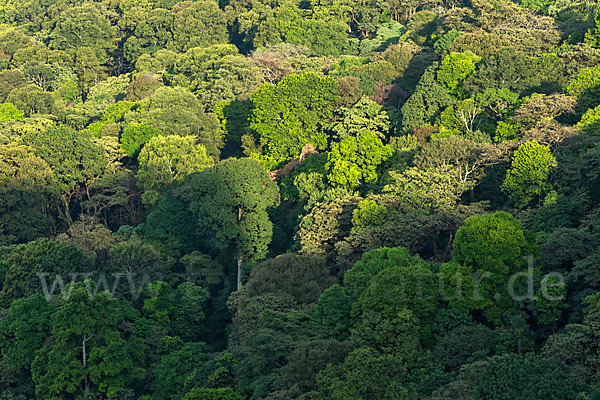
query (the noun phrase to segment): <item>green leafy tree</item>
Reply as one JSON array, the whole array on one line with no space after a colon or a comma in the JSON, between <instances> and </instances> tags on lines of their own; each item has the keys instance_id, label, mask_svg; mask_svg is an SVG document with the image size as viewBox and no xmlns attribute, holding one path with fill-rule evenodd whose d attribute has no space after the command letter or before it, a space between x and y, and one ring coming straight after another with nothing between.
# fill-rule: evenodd
<instances>
[{"instance_id":1,"label":"green leafy tree","mask_svg":"<svg viewBox=\"0 0 600 400\"><path fill-rule=\"evenodd\" d=\"M228 42L227 29L225 15L219 7L218 1L212 0L202 0L200 1L185 1L177 3L171 10L173 16L172 29L173 37L171 41L167 43L167 48L178 52L182 52L194 47L206 47L215 44Z\"/></svg>"},{"instance_id":2,"label":"green leafy tree","mask_svg":"<svg viewBox=\"0 0 600 400\"><path fill-rule=\"evenodd\" d=\"M103 156L103 149L91 140L90 136L78 132L66 126L57 126L38 132L26 132L23 136L23 142L33 148L38 156L45 160L52 170L54 174L56 185L56 189L60 194L59 213L62 220L68 225L72 225L73 221L71 208L75 199L88 189L92 182L102 175L107 165L107 161Z\"/></svg>"},{"instance_id":3,"label":"green leafy tree","mask_svg":"<svg viewBox=\"0 0 600 400\"><path fill-rule=\"evenodd\" d=\"M128 333L123 329L129 324L135 324L138 317L137 312L128 305L110 297L109 292L101 292L92 297L83 282L73 285L69 298L62 301L50 319L52 343L37 352L32 365L32 374L38 398L50 399L57 396L66 397L96 393L103 393L110 398L133 382L145 378L144 366L147 355L147 346L137 332ZM93 295L93 283L86 281Z\"/></svg>"},{"instance_id":4,"label":"green leafy tree","mask_svg":"<svg viewBox=\"0 0 600 400\"><path fill-rule=\"evenodd\" d=\"M446 88L439 83L436 78L436 71L439 67L438 62L426 69L420 79L415 91L402 107L402 128L405 132L409 132L415 129L423 126L435 119L443 109L455 101Z\"/></svg>"},{"instance_id":5,"label":"green leafy tree","mask_svg":"<svg viewBox=\"0 0 600 400\"><path fill-rule=\"evenodd\" d=\"M334 143L328 157L328 162L326 166L329 171L328 177L329 181L336 185L351 189L377 180L376 168L383 162L392 156L393 151L391 147L383 144L376 134L370 131L365 131L357 137L349 137L342 140L338 143Z\"/></svg>"},{"instance_id":6,"label":"green leafy tree","mask_svg":"<svg viewBox=\"0 0 600 400\"><path fill-rule=\"evenodd\" d=\"M582 117L580 121L576 126L580 129L587 134L591 135L600 136L600 106L592 109L587 110Z\"/></svg>"},{"instance_id":7,"label":"green leafy tree","mask_svg":"<svg viewBox=\"0 0 600 400\"><path fill-rule=\"evenodd\" d=\"M202 388L200 389L195 389L193 390L183 397L183 400L242 400L245 398L240 395L236 393L233 389L229 388L209 389Z\"/></svg>"},{"instance_id":8,"label":"green leafy tree","mask_svg":"<svg viewBox=\"0 0 600 400\"><path fill-rule=\"evenodd\" d=\"M461 89L460 84L475 71L476 65L482 59L471 52L459 53L452 52L442 60L440 67L437 73L437 79L446 89L455 94L460 94Z\"/></svg>"},{"instance_id":9,"label":"green leafy tree","mask_svg":"<svg viewBox=\"0 0 600 400\"><path fill-rule=\"evenodd\" d=\"M270 169L299 155L303 146L310 143L318 149L324 149L327 144L327 136L323 129L323 124L332 117L332 105L337 99L337 84L333 78L322 78L312 73L305 73L301 75L290 75L276 85L267 83L263 85L255 92L251 94L250 98L254 106L251 118L251 127L258 135L265 152L264 157L260 157Z\"/></svg>"},{"instance_id":10,"label":"green leafy tree","mask_svg":"<svg viewBox=\"0 0 600 400\"><path fill-rule=\"evenodd\" d=\"M600 92L600 67L595 66L593 67L585 68L579 71L577 75L568 83L567 90L567 94L571 96L577 97L578 105L583 111L589 108L593 108L599 105L598 99L598 95Z\"/></svg>"},{"instance_id":11,"label":"green leafy tree","mask_svg":"<svg viewBox=\"0 0 600 400\"><path fill-rule=\"evenodd\" d=\"M198 339L201 326L206 316L204 312L205 307L205 303L208 298L208 291L200 286L195 285L193 282L185 282L180 284L174 289L169 286L166 282L158 281L148 284L148 298L144 299L143 311L150 319L154 320L165 329L168 334L172 336L177 336L188 342L190 342Z\"/></svg>"},{"instance_id":12,"label":"green leafy tree","mask_svg":"<svg viewBox=\"0 0 600 400\"><path fill-rule=\"evenodd\" d=\"M42 238L26 244L18 246L8 254L7 260L9 267L4 276L4 282L0 296L3 303L8 306L11 301L37 293L42 289L42 279L46 281L50 290L56 277L58 278L57 285L61 281L66 284L71 278L70 273L78 274L91 272L93 265L92 260L73 245ZM38 277L38 273L44 275Z\"/></svg>"},{"instance_id":13,"label":"green leafy tree","mask_svg":"<svg viewBox=\"0 0 600 400\"><path fill-rule=\"evenodd\" d=\"M515 152L513 158L510 168L502 185L502 190L507 193L516 204L520 206L525 206L535 199L540 199L551 190L552 186L548 181L549 180L551 168L556 167L557 163L556 159L552 154L549 148L534 141L522 144Z\"/></svg>"},{"instance_id":14,"label":"green leafy tree","mask_svg":"<svg viewBox=\"0 0 600 400\"><path fill-rule=\"evenodd\" d=\"M215 114L203 112L203 106L193 94L184 88L176 87L162 87L154 92L149 98L139 117L135 116L138 122L144 123L160 131L164 135L196 136L199 144L203 145L207 150L209 155L214 158L218 158L219 150L222 146L222 132Z\"/></svg>"},{"instance_id":15,"label":"green leafy tree","mask_svg":"<svg viewBox=\"0 0 600 400\"><path fill-rule=\"evenodd\" d=\"M213 159L208 155L205 147L200 144L195 144L196 140L191 136L178 136L174 135L164 136L159 135L151 138L143 147L138 157L139 165L137 176L139 183L147 190L145 199L152 205L157 199L158 192L166 189L176 182L180 182L188 175L201 171L213 163Z\"/></svg>"},{"instance_id":16,"label":"green leafy tree","mask_svg":"<svg viewBox=\"0 0 600 400\"><path fill-rule=\"evenodd\" d=\"M323 291L335 282L335 278L331 276L331 272L322 258L295 254L283 254L271 260L265 261L257 265L253 268L240 301L245 302L248 298L269 293L284 292L291 295L298 304L305 303L315 303Z\"/></svg>"},{"instance_id":17,"label":"green leafy tree","mask_svg":"<svg viewBox=\"0 0 600 400\"><path fill-rule=\"evenodd\" d=\"M23 369L29 370L35 357L35 352L41 348L50 332L50 316L54 311L54 306L40 294L34 294L29 297L15 300L11 304L6 317L0 324L0 339L3 359L7 367L16 371Z\"/></svg>"},{"instance_id":18,"label":"green leafy tree","mask_svg":"<svg viewBox=\"0 0 600 400\"><path fill-rule=\"evenodd\" d=\"M406 248L384 248L369 253L345 275L344 282L350 284L351 296L358 296L351 310L353 328L352 333L353 341L362 345L372 347L386 353L394 353L406 360L415 359L421 344L425 343L430 336L430 326L436 311L438 302L437 287L431 267L418 257L411 257Z\"/></svg>"},{"instance_id":19,"label":"green leafy tree","mask_svg":"<svg viewBox=\"0 0 600 400\"><path fill-rule=\"evenodd\" d=\"M322 329L324 334L330 337L336 338L339 340L344 340L348 338L350 334L350 320L351 302L344 289L336 284L331 286L322 293L317 302L313 316L320 329Z\"/></svg>"},{"instance_id":20,"label":"green leafy tree","mask_svg":"<svg viewBox=\"0 0 600 400\"><path fill-rule=\"evenodd\" d=\"M342 364L330 365L320 372L317 378L317 387L315 398L319 400L330 399L334 400L351 399L355 400L371 397L398 400L407 398L411 393L410 387L407 383L407 376L406 366L402 358L394 354L380 353L376 350L368 347L362 347L352 352Z\"/></svg>"},{"instance_id":21,"label":"green leafy tree","mask_svg":"<svg viewBox=\"0 0 600 400\"><path fill-rule=\"evenodd\" d=\"M524 356L514 355L497 356L491 359L482 374L475 395L475 399L517 399L521 400L539 398L562 400L575 398L579 392L578 385L570 375L564 362L558 360L546 359L533 354Z\"/></svg>"},{"instance_id":22,"label":"green leafy tree","mask_svg":"<svg viewBox=\"0 0 600 400\"><path fill-rule=\"evenodd\" d=\"M262 74L259 67L249 58L243 57L232 44L222 44L203 48L198 47L190 49L177 60L173 67L173 72L166 76L170 82L187 88L198 96L201 103L208 109L213 109L219 102L234 100L258 88L262 80Z\"/></svg>"},{"instance_id":23,"label":"green leafy tree","mask_svg":"<svg viewBox=\"0 0 600 400\"><path fill-rule=\"evenodd\" d=\"M173 21L173 16L170 11L162 8L156 8L147 12L142 11L140 8L133 8L124 13L123 20L130 18L137 23L133 26L127 29L129 36L124 42L123 47L124 56L130 63L134 63L144 54L153 54L166 48L166 44L173 41L172 25Z\"/></svg>"},{"instance_id":24,"label":"green leafy tree","mask_svg":"<svg viewBox=\"0 0 600 400\"><path fill-rule=\"evenodd\" d=\"M124 128L120 138L121 148L128 156L133 157L137 157L137 156L144 145L153 137L160 135L160 131L146 124L133 123L128 125Z\"/></svg>"},{"instance_id":25,"label":"green leafy tree","mask_svg":"<svg viewBox=\"0 0 600 400\"><path fill-rule=\"evenodd\" d=\"M32 84L13 89L6 98L6 102L11 103L24 112L25 116L30 116L34 114L51 114L54 110L54 99L51 93L47 92Z\"/></svg>"},{"instance_id":26,"label":"green leafy tree","mask_svg":"<svg viewBox=\"0 0 600 400\"><path fill-rule=\"evenodd\" d=\"M364 200L358 203L358 207L353 211L352 220L353 230L364 228L370 226L380 226L384 224L387 214L387 209L385 206L377 204L375 200Z\"/></svg>"},{"instance_id":27,"label":"green leafy tree","mask_svg":"<svg viewBox=\"0 0 600 400\"><path fill-rule=\"evenodd\" d=\"M481 310L487 321L496 324L501 323L503 313L514 310L514 302L507 290L509 279L512 275L527 270L524 258L532 254L532 245L528 236L517 219L505 212L497 212L492 214L469 217L457 232L452 251L452 262L443 265L440 269L441 278L444 284L444 294L452 308L465 312ZM514 283L515 295L523 295L522 280Z\"/></svg>"},{"instance_id":28,"label":"green leafy tree","mask_svg":"<svg viewBox=\"0 0 600 400\"><path fill-rule=\"evenodd\" d=\"M0 121L7 122L12 120L21 121L24 117L24 112L18 109L14 104L8 102L0 104Z\"/></svg>"},{"instance_id":29,"label":"green leafy tree","mask_svg":"<svg viewBox=\"0 0 600 400\"><path fill-rule=\"evenodd\" d=\"M50 33L50 47L58 49L65 50L73 56L81 47L87 47L93 50L98 59L102 63L106 62L108 53L114 50L113 39L115 32L110 23L95 4L89 3L68 7L59 15L54 27Z\"/></svg>"},{"instance_id":30,"label":"green leafy tree","mask_svg":"<svg viewBox=\"0 0 600 400\"><path fill-rule=\"evenodd\" d=\"M237 285L241 288L242 261L264 258L272 235L272 226L266 210L277 205L279 201L279 191L275 184L257 161L250 159L228 159L194 176L189 183L189 194L181 194L190 198L192 211L197 217L198 223L209 243L217 250L232 250L237 260L238 272Z\"/></svg>"},{"instance_id":31,"label":"green leafy tree","mask_svg":"<svg viewBox=\"0 0 600 400\"><path fill-rule=\"evenodd\" d=\"M341 109L341 119L333 125L331 129L339 139L344 139L351 136L357 137L366 131L370 131L376 133L381 139L386 139L390 132L391 122L391 113L378 104L366 97L363 97L355 104L351 108L345 109Z\"/></svg>"},{"instance_id":32,"label":"green leafy tree","mask_svg":"<svg viewBox=\"0 0 600 400\"><path fill-rule=\"evenodd\" d=\"M597 9L595 13L594 20L594 26L589 29L585 36L585 42L594 47L600 47L600 11Z\"/></svg>"},{"instance_id":33,"label":"green leafy tree","mask_svg":"<svg viewBox=\"0 0 600 400\"><path fill-rule=\"evenodd\" d=\"M152 398L158 400L167 400L175 398L181 398L185 395L184 387L186 380L191 377L195 368L199 368L209 360L208 350L204 344L200 343L187 343L182 346L173 350L161 357L155 368L156 379L154 382L154 390Z\"/></svg>"}]
</instances>

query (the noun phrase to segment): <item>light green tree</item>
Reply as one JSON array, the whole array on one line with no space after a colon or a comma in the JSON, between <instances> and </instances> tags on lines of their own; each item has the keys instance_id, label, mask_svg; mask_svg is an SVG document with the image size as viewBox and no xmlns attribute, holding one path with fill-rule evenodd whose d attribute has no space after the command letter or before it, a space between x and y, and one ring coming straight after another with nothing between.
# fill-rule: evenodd
<instances>
[{"instance_id":1,"label":"light green tree","mask_svg":"<svg viewBox=\"0 0 600 400\"><path fill-rule=\"evenodd\" d=\"M0 122L7 122L12 120L19 121L24 118L24 112L18 109L14 104L8 102L0 104Z\"/></svg>"},{"instance_id":2,"label":"light green tree","mask_svg":"<svg viewBox=\"0 0 600 400\"><path fill-rule=\"evenodd\" d=\"M323 129L323 124L333 116L332 105L338 98L336 80L328 77L322 78L312 73L306 73L299 75L289 75L276 85L268 83L263 85L255 92L251 94L250 98L254 106L251 118L251 127L258 135L265 152L264 156L256 155L269 168L273 168L299 155L303 146L310 143L318 149L324 149L327 144L327 136Z\"/></svg>"},{"instance_id":3,"label":"light green tree","mask_svg":"<svg viewBox=\"0 0 600 400\"><path fill-rule=\"evenodd\" d=\"M552 168L557 166L556 158L552 154L549 148L534 141L522 144L514 153L510 168L502 185L502 189L518 206L525 206L536 198L540 199L552 189L552 185L549 182L550 173Z\"/></svg>"},{"instance_id":4,"label":"light green tree","mask_svg":"<svg viewBox=\"0 0 600 400\"><path fill-rule=\"evenodd\" d=\"M159 135L151 138L143 147L138 157L139 165L137 176L139 183L147 190L144 199L152 204L158 199L158 192L165 189L175 182L181 181L188 175L201 171L213 163L213 159L208 155L205 146L196 143L195 137L189 136L179 136L175 135L163 136Z\"/></svg>"},{"instance_id":5,"label":"light green tree","mask_svg":"<svg viewBox=\"0 0 600 400\"><path fill-rule=\"evenodd\" d=\"M328 162L326 167L329 171L328 178L332 184L352 189L377 180L376 168L383 162L393 155L393 151L391 147L383 144L376 134L370 131L365 131L357 137L348 137L342 140L338 143L334 143L328 157Z\"/></svg>"},{"instance_id":6,"label":"light green tree","mask_svg":"<svg viewBox=\"0 0 600 400\"><path fill-rule=\"evenodd\" d=\"M518 220L506 212L497 212L493 214L472 216L467 219L462 227L458 229L453 245L451 262L440 266L440 277L444 284L443 295L448 299L450 306L463 312L481 310L488 321L494 324L501 324L504 312L514 311L515 303L506 288L512 274L525 271L527 266L524 257L531 255L533 251L532 245ZM522 281L515 283L515 293L522 295L521 287Z\"/></svg>"},{"instance_id":7,"label":"light green tree","mask_svg":"<svg viewBox=\"0 0 600 400\"><path fill-rule=\"evenodd\" d=\"M446 89L455 94L461 94L461 83L474 72L477 64L481 59L480 57L469 51L462 53L452 52L442 60L440 67L437 73L437 79Z\"/></svg>"}]
</instances>

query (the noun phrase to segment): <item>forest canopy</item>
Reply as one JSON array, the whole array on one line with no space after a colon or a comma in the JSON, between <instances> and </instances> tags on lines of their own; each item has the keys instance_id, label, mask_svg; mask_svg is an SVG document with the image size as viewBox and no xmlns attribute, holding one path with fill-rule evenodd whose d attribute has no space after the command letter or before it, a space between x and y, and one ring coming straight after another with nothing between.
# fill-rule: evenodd
<instances>
[{"instance_id":1,"label":"forest canopy","mask_svg":"<svg viewBox=\"0 0 600 400\"><path fill-rule=\"evenodd\" d=\"M75 400L380 400L590 400L600 395L600 7L596 0L23 0L0 0L0 400L52 399Z\"/></svg>"}]
</instances>

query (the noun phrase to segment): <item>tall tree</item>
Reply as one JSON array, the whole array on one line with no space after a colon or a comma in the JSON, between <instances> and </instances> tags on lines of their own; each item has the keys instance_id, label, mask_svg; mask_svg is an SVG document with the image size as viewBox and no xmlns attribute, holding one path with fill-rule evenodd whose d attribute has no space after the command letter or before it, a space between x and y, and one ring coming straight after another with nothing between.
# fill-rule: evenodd
<instances>
[{"instance_id":1,"label":"tall tree","mask_svg":"<svg viewBox=\"0 0 600 400\"><path fill-rule=\"evenodd\" d=\"M265 256L272 236L272 226L266 210L279 204L279 190L259 162L251 159L242 159L228 159L192 177L182 191L181 195L190 199L191 209L198 219L199 226L206 240L216 250L232 250L237 260L237 282L238 290L242 285L242 265L244 260L256 260Z\"/></svg>"}]
</instances>

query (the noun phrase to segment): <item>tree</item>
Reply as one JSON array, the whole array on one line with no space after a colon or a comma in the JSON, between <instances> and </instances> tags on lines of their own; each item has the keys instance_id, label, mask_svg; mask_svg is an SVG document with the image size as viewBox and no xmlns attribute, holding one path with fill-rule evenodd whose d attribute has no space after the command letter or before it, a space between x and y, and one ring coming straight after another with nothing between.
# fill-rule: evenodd
<instances>
[{"instance_id":1,"label":"tree","mask_svg":"<svg viewBox=\"0 0 600 400\"><path fill-rule=\"evenodd\" d=\"M78 47L75 56L75 64L77 72L77 76L79 81L79 86L83 94L84 99L86 99L91 87L98 83L103 77L103 69L100 61L94 49L90 47Z\"/></svg>"},{"instance_id":2,"label":"tree","mask_svg":"<svg viewBox=\"0 0 600 400\"><path fill-rule=\"evenodd\" d=\"M328 203L319 203L314 206L308 215L304 216L300 222L297 239L301 248L300 253L305 254L311 254L332 256L335 245L350 233L352 226L352 214L361 198L353 195L346 195L335 199Z\"/></svg>"},{"instance_id":3,"label":"tree","mask_svg":"<svg viewBox=\"0 0 600 400\"><path fill-rule=\"evenodd\" d=\"M21 121L24 117L24 112L20 110L13 104L9 102L4 103L0 104L0 122L7 122L12 120Z\"/></svg>"},{"instance_id":4,"label":"tree","mask_svg":"<svg viewBox=\"0 0 600 400\"><path fill-rule=\"evenodd\" d=\"M591 135L600 136L600 106L588 109L582 117L580 121L576 126L580 129L586 134Z\"/></svg>"},{"instance_id":5,"label":"tree","mask_svg":"<svg viewBox=\"0 0 600 400\"><path fill-rule=\"evenodd\" d=\"M465 186L460 180L460 175L456 170L437 167L433 167L426 169L421 169L417 167L412 167L405 170L401 173L394 171L388 171L393 182L384 187L384 192L392 194L398 197L402 202L410 207L417 209L433 209L447 207L451 207L456 205Z\"/></svg>"},{"instance_id":6,"label":"tree","mask_svg":"<svg viewBox=\"0 0 600 400\"><path fill-rule=\"evenodd\" d=\"M373 200L364 200L358 203L358 207L353 211L352 220L353 230L364 228L370 226L380 226L384 224L387 214L387 209L384 205L379 205Z\"/></svg>"},{"instance_id":7,"label":"tree","mask_svg":"<svg viewBox=\"0 0 600 400\"><path fill-rule=\"evenodd\" d=\"M251 94L250 99L254 106L252 113L250 127L258 134L265 153L264 157L259 157L268 168L273 168L299 155L303 146L309 143L319 149L324 149L327 144L327 137L323 129L323 124L332 117L332 105L337 99L337 82L331 77L322 78L312 73L305 73L301 75L289 75L276 85L268 83L263 85L255 92Z\"/></svg>"},{"instance_id":8,"label":"tree","mask_svg":"<svg viewBox=\"0 0 600 400\"><path fill-rule=\"evenodd\" d=\"M206 315L204 311L205 307L205 303L208 298L208 291L200 286L195 285L193 282L185 282L180 284L174 289L169 286L166 282L156 281L148 285L148 297L144 300L142 309L145 315L164 328L168 335L179 337L187 342L191 342L198 339L201 326L205 319Z\"/></svg>"},{"instance_id":9,"label":"tree","mask_svg":"<svg viewBox=\"0 0 600 400\"><path fill-rule=\"evenodd\" d=\"M430 335L430 325L436 312L438 300L437 287L430 266L418 257L411 257L406 248L383 248L364 254L363 261L358 263L345 274L344 281L351 296L356 299L352 306L352 337L354 342L364 346L369 346L385 353L393 353L407 361L415 359L420 345L426 342Z\"/></svg>"},{"instance_id":10,"label":"tree","mask_svg":"<svg viewBox=\"0 0 600 400\"><path fill-rule=\"evenodd\" d=\"M514 301L506 290L509 279L513 274L524 271L526 265L524 257L532 255L533 249L528 236L517 219L504 211L491 214L469 217L461 228L457 231L452 250L452 261L440 267L441 280L444 284L444 296L448 299L450 306L463 312L481 310L487 321L494 324L500 324L503 313L515 309ZM514 282L515 295L522 295L522 279L521 282Z\"/></svg>"},{"instance_id":11,"label":"tree","mask_svg":"<svg viewBox=\"0 0 600 400\"><path fill-rule=\"evenodd\" d=\"M198 389L193 390L183 397L183 400L243 400L244 398L240 395L236 393L233 389L229 388L209 389L202 388Z\"/></svg>"},{"instance_id":12,"label":"tree","mask_svg":"<svg viewBox=\"0 0 600 400\"><path fill-rule=\"evenodd\" d=\"M328 399L335 400L349 399L356 400L371 397L384 399L397 400L404 399L410 396L411 391L406 381L406 366L402 357L392 354L380 353L370 347L363 347L353 351L342 364L335 365L331 364L319 373L317 377L317 387L315 399L322 400Z\"/></svg>"},{"instance_id":13,"label":"tree","mask_svg":"<svg viewBox=\"0 0 600 400\"><path fill-rule=\"evenodd\" d=\"M153 398L159 400L166 400L174 398L180 398L185 394L184 387L187 378L191 376L195 368L199 368L209 360L209 356L205 345L201 343L187 343L182 346L173 350L161 357L155 368L156 379L154 382L154 389Z\"/></svg>"},{"instance_id":14,"label":"tree","mask_svg":"<svg viewBox=\"0 0 600 400\"><path fill-rule=\"evenodd\" d=\"M93 265L92 259L84 254L73 245L42 238L26 244L18 246L7 255L8 269L5 273L4 282L0 296L3 304L7 307L15 299L26 297L39 292L40 288L43 288L41 279L45 280L50 290L55 279L64 283L71 279L70 273L83 274L91 272ZM38 274L45 274L40 277Z\"/></svg>"},{"instance_id":15,"label":"tree","mask_svg":"<svg viewBox=\"0 0 600 400\"><path fill-rule=\"evenodd\" d=\"M344 340L348 338L350 334L350 321L351 301L349 297L341 286L335 284L326 289L319 298L314 311L313 317L318 326L327 337L332 337L340 340Z\"/></svg>"},{"instance_id":16,"label":"tree","mask_svg":"<svg viewBox=\"0 0 600 400\"><path fill-rule=\"evenodd\" d=\"M474 72L477 64L482 59L471 52L459 53L451 52L448 56L444 57L437 73L437 80L451 93L462 95L460 84Z\"/></svg>"},{"instance_id":17,"label":"tree","mask_svg":"<svg viewBox=\"0 0 600 400\"><path fill-rule=\"evenodd\" d=\"M112 273L128 274L127 279L123 279L122 285L128 286L126 290L129 290L128 283L128 279L151 280L166 279L166 275L170 272L169 270L172 265L172 260L158 252L152 244L144 243L137 235L133 235L126 240L119 241L108 248L103 272ZM119 295L124 293L121 286Z\"/></svg>"},{"instance_id":18,"label":"tree","mask_svg":"<svg viewBox=\"0 0 600 400\"><path fill-rule=\"evenodd\" d=\"M298 390L303 393L307 393L316 388L316 378L319 372L324 369L330 364L335 364L342 363L346 357L353 349L352 344L348 341L341 342L334 339L315 339L301 342L293 351L289 358L288 364L284 368L284 376L287 386Z\"/></svg>"},{"instance_id":19,"label":"tree","mask_svg":"<svg viewBox=\"0 0 600 400\"><path fill-rule=\"evenodd\" d=\"M441 110L454 102L454 100L446 88L439 83L436 78L436 72L439 66L437 62L431 66L427 68L420 79L415 91L402 107L402 129L406 132L410 132L427 124L437 117Z\"/></svg>"},{"instance_id":20,"label":"tree","mask_svg":"<svg viewBox=\"0 0 600 400\"><path fill-rule=\"evenodd\" d=\"M600 10L597 9L595 13L594 20L594 26L590 27L588 31L585 35L585 42L594 47L600 47Z\"/></svg>"},{"instance_id":21,"label":"tree","mask_svg":"<svg viewBox=\"0 0 600 400\"><path fill-rule=\"evenodd\" d=\"M31 147L14 144L0 145L0 242L9 243L13 242L22 243L33 240L48 233L54 224L54 220L48 211L56 199L54 175L47 163L35 154ZM14 108L8 107L9 111Z\"/></svg>"},{"instance_id":22,"label":"tree","mask_svg":"<svg viewBox=\"0 0 600 400\"><path fill-rule=\"evenodd\" d=\"M279 190L258 162L251 159L228 159L192 177L182 195L190 200L190 208L197 218L204 237L213 248L220 250L232 250L237 261L238 275L237 280L238 290L242 284L242 264L244 260L260 259L265 256L272 234L272 226L266 210L277 205L279 201Z\"/></svg>"},{"instance_id":23,"label":"tree","mask_svg":"<svg viewBox=\"0 0 600 400\"><path fill-rule=\"evenodd\" d=\"M203 48L197 47L189 49L186 53L179 57L173 68L173 72L166 76L171 83L186 87L195 94L206 109L213 109L221 102L234 100L258 88L262 80L262 75L258 66L250 59L240 55L235 46L228 44L222 44Z\"/></svg>"},{"instance_id":24,"label":"tree","mask_svg":"<svg viewBox=\"0 0 600 400\"><path fill-rule=\"evenodd\" d=\"M573 323L569 324L562 330L551 335L543 346L541 354L546 358L566 363L570 367L569 372L576 381L581 382L592 388L600 386L600 349L597 344L598 338L598 328L600 322L597 311L588 310L585 314L582 323Z\"/></svg>"},{"instance_id":25,"label":"tree","mask_svg":"<svg viewBox=\"0 0 600 400\"><path fill-rule=\"evenodd\" d=\"M459 370L462 365L476 361L483 360L494 353L497 340L496 333L491 329L480 324L477 325L459 326L441 336L438 340L434 349L434 354L441 361L448 372Z\"/></svg>"},{"instance_id":26,"label":"tree","mask_svg":"<svg viewBox=\"0 0 600 400\"><path fill-rule=\"evenodd\" d=\"M54 99L51 93L46 92L34 85L28 85L13 89L6 98L6 102L11 103L24 112L25 116L30 116L33 114L51 114L54 110Z\"/></svg>"},{"instance_id":27,"label":"tree","mask_svg":"<svg viewBox=\"0 0 600 400\"><path fill-rule=\"evenodd\" d=\"M363 133L369 131L377 134L378 137L385 140L390 133L391 121L391 112L387 110L367 97L363 97L355 104L348 108L343 108L340 110L341 116L340 120L333 125L331 129L339 139L344 139L350 137L358 137Z\"/></svg>"},{"instance_id":28,"label":"tree","mask_svg":"<svg viewBox=\"0 0 600 400\"><path fill-rule=\"evenodd\" d=\"M101 292L93 296L89 294L86 285L93 291L93 284L89 281L86 283L78 283L73 286L69 298L62 301L50 319L52 343L37 352L32 365L32 374L38 397L47 399L77 395L90 395L95 392L104 394L110 398L136 380L144 379L145 375L144 366L148 349L135 327L138 316L136 311L129 305L113 298L106 292Z\"/></svg>"},{"instance_id":29,"label":"tree","mask_svg":"<svg viewBox=\"0 0 600 400\"><path fill-rule=\"evenodd\" d=\"M143 146L153 137L160 135L160 131L148 125L141 123L131 123L124 128L120 138L121 148L128 156L133 158L138 156L139 153Z\"/></svg>"},{"instance_id":30,"label":"tree","mask_svg":"<svg viewBox=\"0 0 600 400\"><path fill-rule=\"evenodd\" d=\"M114 29L106 18L94 4L88 3L66 8L59 16L53 29L50 33L50 47L66 51L73 56L81 47L88 47L93 50L101 64L107 61L108 53L114 49L113 38L115 35Z\"/></svg>"},{"instance_id":31,"label":"tree","mask_svg":"<svg viewBox=\"0 0 600 400\"><path fill-rule=\"evenodd\" d=\"M160 131L164 135L196 136L199 144L203 145L211 157L218 158L219 150L222 146L222 132L215 114L203 113L203 106L194 95L185 89L177 87L162 87L154 92L148 99L137 122L142 122Z\"/></svg>"},{"instance_id":32,"label":"tree","mask_svg":"<svg viewBox=\"0 0 600 400\"><path fill-rule=\"evenodd\" d=\"M497 356L491 359L481 375L475 398L495 400L514 399L523 400L527 399L540 398L558 400L574 399L579 392L578 385L569 374L567 366L561 361L548 359L532 354L524 356L520 355L509 354L502 356Z\"/></svg>"},{"instance_id":33,"label":"tree","mask_svg":"<svg viewBox=\"0 0 600 400\"><path fill-rule=\"evenodd\" d=\"M16 371L23 369L29 370L35 357L35 352L41 348L50 332L50 316L54 311L54 306L49 302L40 294L33 294L31 296L13 301L10 306L6 318L0 322L0 340L3 359L7 367Z\"/></svg>"},{"instance_id":34,"label":"tree","mask_svg":"<svg viewBox=\"0 0 600 400\"><path fill-rule=\"evenodd\" d=\"M130 35L125 41L123 45L123 50L125 58L132 64L138 60L142 54L153 54L161 50L166 48L167 43L172 42L173 38L172 28L173 20L173 16L170 11L162 8L156 8L140 15L135 15L136 24L132 28ZM140 11L139 9L132 9L125 13L122 21Z\"/></svg>"},{"instance_id":35,"label":"tree","mask_svg":"<svg viewBox=\"0 0 600 400\"><path fill-rule=\"evenodd\" d=\"M107 164L102 148L92 141L88 135L76 131L66 126L56 126L39 132L26 132L23 136L23 142L33 148L38 156L45 160L53 171L57 190L60 194L61 200L58 210L61 218L68 226L74 222L71 213L72 202L75 198L88 190L91 183L103 174Z\"/></svg>"},{"instance_id":36,"label":"tree","mask_svg":"<svg viewBox=\"0 0 600 400\"><path fill-rule=\"evenodd\" d=\"M314 53L321 56L332 55L336 56L341 54L348 46L348 25L334 17L334 13L343 13L343 5L340 9L317 11L315 5L311 5L312 11L309 16L296 4L292 2L285 2L271 12L258 26L253 42L254 47L259 48L270 44L285 43L291 43L304 46L314 51Z\"/></svg>"},{"instance_id":37,"label":"tree","mask_svg":"<svg viewBox=\"0 0 600 400\"><path fill-rule=\"evenodd\" d=\"M159 135L151 138L143 147L138 157L139 165L137 176L139 183L146 189L145 198L151 205L158 199L158 191L165 190L175 183L180 182L188 175L201 171L213 163L213 159L208 155L205 147L200 144L195 144L196 140L193 136L178 136L174 135L164 136Z\"/></svg>"},{"instance_id":38,"label":"tree","mask_svg":"<svg viewBox=\"0 0 600 400\"><path fill-rule=\"evenodd\" d=\"M376 134L370 131L365 131L357 137L348 137L332 145L332 149L328 156L328 162L326 166L329 171L328 178L331 183L350 189L358 187L376 181L377 177L376 170L380 164L392 156L393 151L391 147L383 144Z\"/></svg>"},{"instance_id":39,"label":"tree","mask_svg":"<svg viewBox=\"0 0 600 400\"><path fill-rule=\"evenodd\" d=\"M525 206L533 200L537 198L541 200L552 188L551 184L548 182L550 174L551 168L556 167L557 163L556 159L547 147L534 141L522 144L515 152L511 163L511 167L507 172L506 177L502 186L502 190L519 206Z\"/></svg>"},{"instance_id":40,"label":"tree","mask_svg":"<svg viewBox=\"0 0 600 400\"><path fill-rule=\"evenodd\" d=\"M227 29L225 15L215 0L202 0L200 1L185 1L178 3L171 9L173 16L172 30L173 36L172 40L167 43L167 48L178 52L182 52L194 47L206 47L210 45L228 42Z\"/></svg>"},{"instance_id":41,"label":"tree","mask_svg":"<svg viewBox=\"0 0 600 400\"><path fill-rule=\"evenodd\" d=\"M585 68L579 71L577 75L571 79L567 87L567 95L576 97L578 102L578 108L584 110L595 107L599 105L598 96L600 92L600 67L596 66L595 67Z\"/></svg>"},{"instance_id":42,"label":"tree","mask_svg":"<svg viewBox=\"0 0 600 400\"><path fill-rule=\"evenodd\" d=\"M253 268L245 288L241 303L252 297L268 293L284 292L290 294L298 304L305 303L315 303L323 291L334 283L336 279L331 276L331 272L322 258L289 253L281 255L271 260L262 262Z\"/></svg>"}]
</instances>

